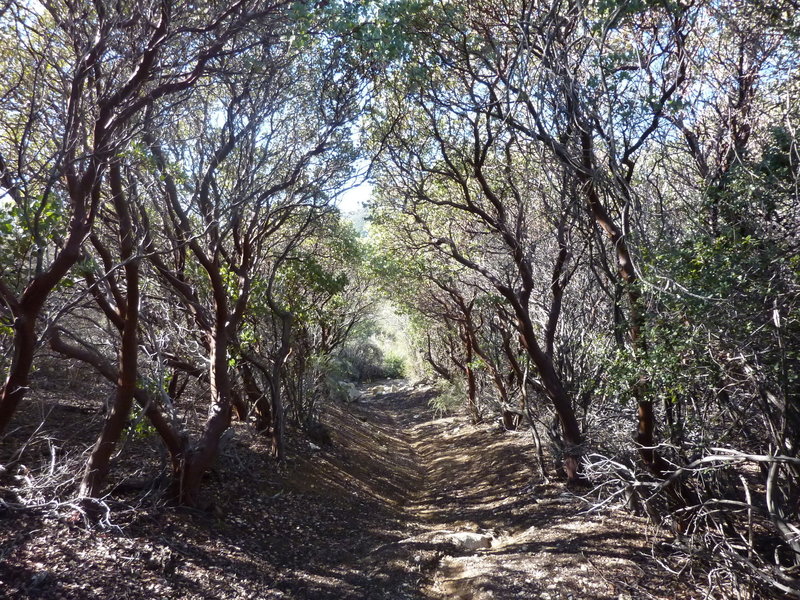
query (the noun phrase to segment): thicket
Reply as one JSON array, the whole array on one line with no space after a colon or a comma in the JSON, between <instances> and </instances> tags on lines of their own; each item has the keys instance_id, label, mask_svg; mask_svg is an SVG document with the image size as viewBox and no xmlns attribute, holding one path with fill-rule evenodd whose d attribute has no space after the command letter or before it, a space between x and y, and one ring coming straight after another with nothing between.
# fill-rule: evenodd
<instances>
[{"instance_id":1,"label":"thicket","mask_svg":"<svg viewBox=\"0 0 800 600\"><path fill-rule=\"evenodd\" d=\"M402 64L377 85L371 132L377 156L373 231L384 254L384 282L412 317L421 355L446 388L439 405L462 401L475 422L500 416L509 428L526 419L537 436L550 439L555 464L547 466L538 452L543 477L562 472L573 483L589 482L588 510L621 501L677 533L664 562L671 568L705 572L711 593L734 589L798 595L799 495L800 239L797 16L793 5L744 2L469 3L431 3L397 19L405 25Z\"/></svg>"},{"instance_id":2,"label":"thicket","mask_svg":"<svg viewBox=\"0 0 800 600\"><path fill-rule=\"evenodd\" d=\"M102 431L85 466L77 496L90 514L107 484L112 457L132 418L157 432L172 465L170 495L179 502L197 504L202 480L232 419L249 420L269 438L274 456L284 458L286 421L312 428L323 400L347 373L337 355L360 327L364 332L375 301L360 235L340 217L333 199L355 180L353 130L366 83L357 64L357 49L334 30L353 16L344 5L249 1L209 3L199 12L192 3L6 3L1 14L3 54L0 228L0 309L2 366L7 375L0 399L0 429L7 432L18 407L25 403L39 356L51 366L56 356L63 357L62 370L81 362L115 390Z\"/></svg>"},{"instance_id":3,"label":"thicket","mask_svg":"<svg viewBox=\"0 0 800 600\"><path fill-rule=\"evenodd\" d=\"M326 399L347 397L342 380L400 376L408 366L375 338L377 289L406 314L414 350L443 391L440 407L463 404L474 421L500 417L509 428L525 420L535 434L542 477L565 475L571 485L590 483L589 509L620 501L675 530L668 568L703 568L711 588L800 595L800 457L800 196L798 12L794 0L527 2L476 1L240 2L181 2L5 3L0 13L0 364L6 376L0 397L0 433L7 431L37 385L34 371L84 364L114 391L102 431L82 468L81 484L52 492L75 496L89 516L99 508L120 439L132 425L156 432L169 466L171 498L186 504L200 503L201 483L233 418L250 421L269 438L274 457L284 458L286 422L311 429ZM368 241L340 218L334 199L357 180L358 159L367 159L374 188ZM545 463L540 438L549 439L554 463Z\"/></svg>"}]
</instances>

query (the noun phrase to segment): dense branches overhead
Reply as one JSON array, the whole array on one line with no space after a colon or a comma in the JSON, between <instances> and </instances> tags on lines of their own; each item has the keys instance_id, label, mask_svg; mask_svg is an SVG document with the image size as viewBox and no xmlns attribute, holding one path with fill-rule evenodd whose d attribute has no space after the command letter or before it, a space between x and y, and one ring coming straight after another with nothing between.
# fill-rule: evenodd
<instances>
[{"instance_id":1,"label":"dense branches overhead","mask_svg":"<svg viewBox=\"0 0 800 600\"><path fill-rule=\"evenodd\" d=\"M49 341L56 352L87 362L118 385L117 398L88 466L80 494L96 498L104 484L110 456L137 398L172 454L176 498L194 503L201 476L215 455L218 440L229 424L234 403L241 419L257 404L280 455L283 409L281 375L296 323L311 327L310 315L294 316L296 303L276 283L280 273L333 217L331 199L347 184L355 154L350 134L362 85L348 68L349 48L329 28L334 9L316 11L304 2L243 2L196 5L177 3L10 4L3 14L5 44L4 122L0 164L3 188L2 293L4 322L15 334L8 346L8 375L0 402L0 426L6 427L26 393L34 354L40 340ZM209 392L208 419L197 442L188 440L175 411L175 398L186 385L181 376L194 379ZM264 342L261 358L253 355L256 329L276 319L284 332L275 351ZM341 319L346 329L363 316L360 307L325 322L327 332ZM247 398L238 393L238 368L243 369ZM324 268L353 270L338 258ZM103 346L117 349L118 376L110 356ZM348 278L332 293L344 292Z\"/></svg>"},{"instance_id":2,"label":"dense branches overhead","mask_svg":"<svg viewBox=\"0 0 800 600\"><path fill-rule=\"evenodd\" d=\"M797 25L791 5L765 9L756 3L639 3L435 2L416 7L425 16L406 21L400 61L376 83L371 132L377 159L374 212L382 245L415 257L411 264L393 266L394 291L408 285L408 280L429 279L423 293L401 297L423 327L418 345L433 370L463 394L476 416L489 405L512 406L543 420L551 406L562 432L551 430L569 478L578 478L576 458L607 435L592 429L626 400L637 423L631 445L652 475L661 478L717 440L758 446L760 454L798 453L797 378L785 370L798 359L797 348L786 346L788 329L796 331L797 275L797 140ZM663 489L672 507L698 505L703 495L674 480ZM722 432L706 421L708 412L734 415L735 426ZM612 446L630 437L623 420ZM795 490L797 473L786 471L784 484ZM734 314L750 323L745 334Z\"/></svg>"},{"instance_id":3,"label":"dense branches overhead","mask_svg":"<svg viewBox=\"0 0 800 600\"><path fill-rule=\"evenodd\" d=\"M800 29L794 0L530 2L526 0L316 2L268 0L221 2L5 2L0 10L0 236L0 432L6 431L30 392L36 397L36 361L84 362L114 393L76 492L87 511L95 510L112 471L110 462L133 415L151 425L168 456L173 500L200 504L201 483L234 419L250 422L267 436L273 456L285 458L287 426L312 431L325 400L347 395L346 374L387 371L355 363L376 353L374 319L378 288L407 320L417 374L440 381L440 409L463 403L475 422L497 413L509 428L526 420L533 431L542 475L565 474L571 484L590 482L642 501L651 515L673 513L676 529L718 542L732 561L776 590L796 589L800 430L799 210ZM334 201L355 181L357 168L367 171L373 185L369 225L363 235L342 219ZM729 541L742 515L718 519L708 506L724 499L761 515L764 543L780 549L767 557L750 538L745 549ZM545 462L539 431L551 440L555 469ZM721 489L732 473L746 487L742 494ZM708 480L694 475L710 463Z\"/></svg>"}]
</instances>

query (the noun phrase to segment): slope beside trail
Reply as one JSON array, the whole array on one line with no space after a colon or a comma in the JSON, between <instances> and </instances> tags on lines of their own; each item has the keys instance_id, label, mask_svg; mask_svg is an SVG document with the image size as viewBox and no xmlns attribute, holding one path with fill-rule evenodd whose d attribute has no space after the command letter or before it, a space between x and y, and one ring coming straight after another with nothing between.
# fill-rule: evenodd
<instances>
[{"instance_id":1,"label":"slope beside trail","mask_svg":"<svg viewBox=\"0 0 800 600\"><path fill-rule=\"evenodd\" d=\"M472 425L462 416L438 417L428 405L432 391L396 383L367 387L357 402L332 406L325 418L334 444L320 448L299 435L292 439L287 464L279 468L266 457L265 441L244 424L236 424L206 485L211 502L204 510L178 509L142 500L138 482L152 448L129 446L130 463L120 463L116 472L128 470L114 492L113 526L101 531L85 529L67 505L26 513L0 509L0 598L107 599L196 598L243 599L503 599L507 598L576 599L676 598L692 595L651 561L645 521L622 513L580 514L585 505L558 483L538 484L532 467L534 458L529 433L504 431L496 425ZM63 432L70 415L78 414L72 435L85 435L88 443L99 423L87 422L86 410L65 405L64 394L41 398L31 417L47 413ZM130 504L124 503L127 488L131 489Z\"/></svg>"}]
</instances>

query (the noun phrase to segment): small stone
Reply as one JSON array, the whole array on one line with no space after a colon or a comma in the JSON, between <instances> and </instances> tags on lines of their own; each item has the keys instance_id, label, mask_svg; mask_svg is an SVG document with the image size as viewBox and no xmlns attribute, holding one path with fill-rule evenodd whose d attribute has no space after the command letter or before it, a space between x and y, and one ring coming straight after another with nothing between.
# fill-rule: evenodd
<instances>
[{"instance_id":1,"label":"small stone","mask_svg":"<svg viewBox=\"0 0 800 600\"><path fill-rule=\"evenodd\" d=\"M37 588L43 585L50 577L50 573L46 571L38 571L31 577L30 586L33 588Z\"/></svg>"},{"instance_id":2,"label":"small stone","mask_svg":"<svg viewBox=\"0 0 800 600\"><path fill-rule=\"evenodd\" d=\"M491 548L492 539L491 536L484 534L468 532L459 532L449 535L447 541L451 542L458 548L462 550L469 551Z\"/></svg>"}]
</instances>

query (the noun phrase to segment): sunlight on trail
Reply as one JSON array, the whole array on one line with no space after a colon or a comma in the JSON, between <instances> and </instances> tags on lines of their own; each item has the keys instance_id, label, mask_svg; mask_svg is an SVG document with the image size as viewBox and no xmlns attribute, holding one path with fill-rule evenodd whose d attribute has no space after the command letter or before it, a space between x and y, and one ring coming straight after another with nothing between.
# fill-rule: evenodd
<instances>
[{"instance_id":1,"label":"sunlight on trail","mask_svg":"<svg viewBox=\"0 0 800 600\"><path fill-rule=\"evenodd\" d=\"M508 432L491 425L472 426L461 416L435 417L428 405L432 392L416 390L405 384L380 383L365 388L359 401L333 412L331 426L336 434L336 444L351 457L344 465L316 470L311 478L324 484L329 493L342 494L355 487L397 508L400 537L374 548L352 568L366 571L412 595L400 597L485 599L492 598L619 598L629 590L645 590L657 598L679 585L668 581L641 557L649 549L644 534L646 523L628 516L623 521L613 515L577 515L582 504L559 484L536 485L533 468L534 455L526 432Z\"/></svg>"}]
</instances>

